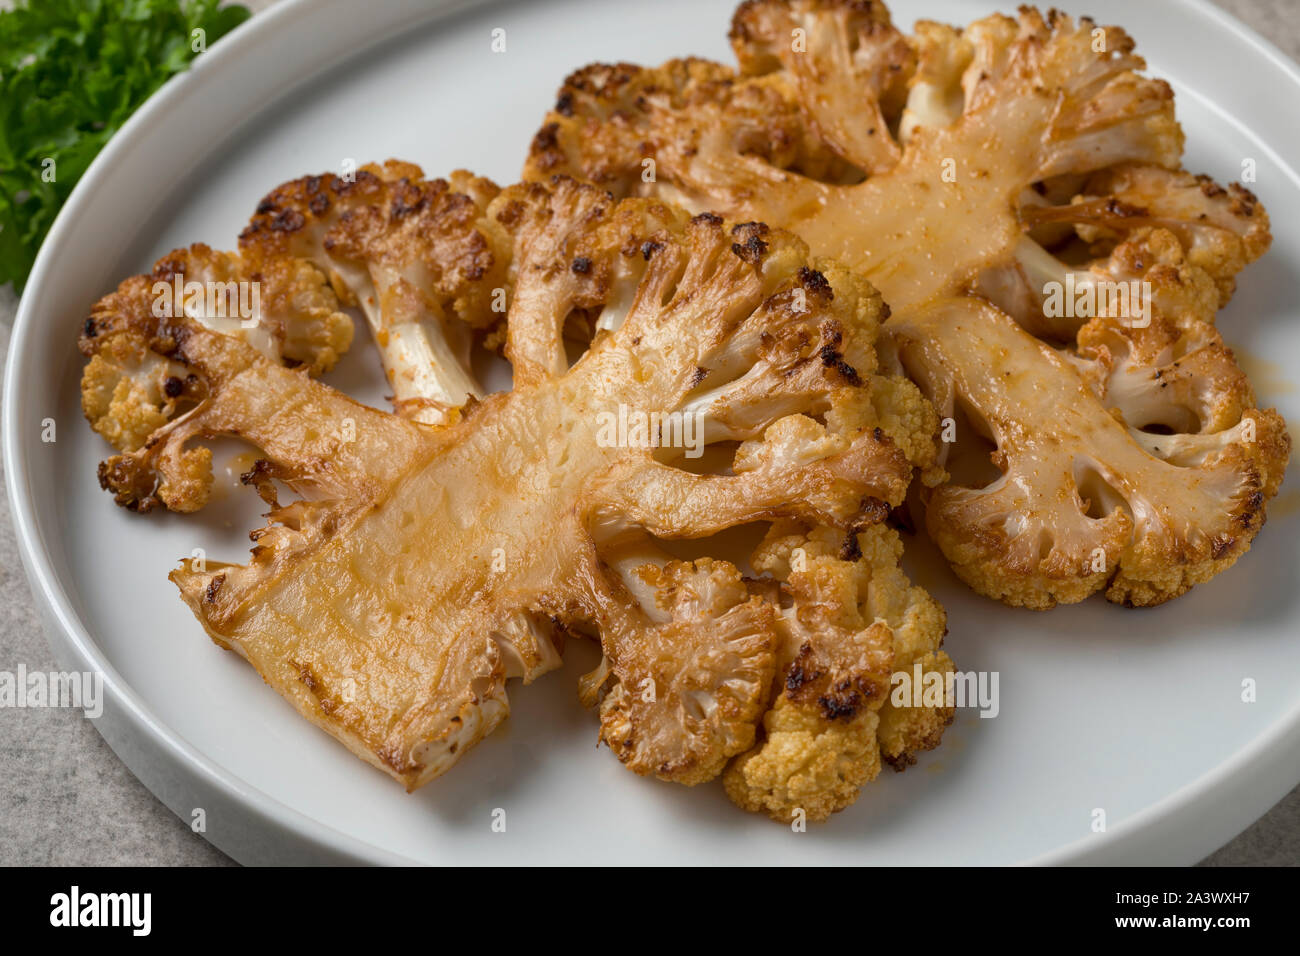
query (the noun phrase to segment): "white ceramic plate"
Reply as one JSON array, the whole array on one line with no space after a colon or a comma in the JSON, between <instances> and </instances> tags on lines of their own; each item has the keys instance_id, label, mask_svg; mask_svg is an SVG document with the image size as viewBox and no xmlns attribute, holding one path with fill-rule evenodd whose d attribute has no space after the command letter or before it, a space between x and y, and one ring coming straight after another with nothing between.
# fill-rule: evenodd
<instances>
[{"instance_id":1,"label":"white ceramic plate","mask_svg":"<svg viewBox=\"0 0 1300 956\"><path fill-rule=\"evenodd\" d=\"M200 517L136 516L117 509L97 486L94 466L108 451L79 415L75 337L92 301L167 250L199 240L228 249L260 197L279 182L355 160L407 157L435 176L461 166L511 183L558 84L569 71L594 60L658 61L689 53L731 60L725 36L734 0L683 0L474 4L411 0L284 2L225 40L145 107L93 165L51 232L21 303L5 383L4 453L12 504L29 574L63 667L104 671L109 703L97 727L137 775L184 820L203 807L209 839L242 862L301 861L817 863L1193 862L1231 838L1300 780L1300 601L1296 479L1283 492L1255 549L1234 569L1165 608L1129 612L1097 600L1045 614L1012 611L970 595L920 542L910 546L909 565L950 611L949 650L961 669L999 671L1001 715L988 721L964 710L941 746L902 776L887 771L850 810L802 835L732 808L718 785L687 790L633 777L595 743L595 720L575 703L575 678L593 662L589 648L575 647L563 670L511 694L515 715L444 778L410 796L298 716L241 661L209 643L165 577L175 561L201 546L210 557L243 561L261 502L233 490ZM1156 74L1175 84L1191 169L1233 181L1250 157L1277 236L1271 253L1241 276L1240 291L1220 320L1226 338L1252 366L1262 401L1300 422L1294 382L1300 357L1300 180L1289 162L1300 155L1300 127L1290 106L1300 95L1300 70L1270 47L1205 3L1087 0L1085 13L1127 26ZM994 0L895 0L895 18L907 29L918 16L963 23L992 11ZM382 400L378 363L364 336L330 381L367 400ZM491 52L492 29L506 29L506 53ZM57 442L41 442L44 418L57 420ZM1257 682L1257 702L1241 701L1243 679ZM490 829L495 808L506 810L506 833ZM1107 831L1092 832L1094 809L1106 810Z\"/></svg>"}]
</instances>

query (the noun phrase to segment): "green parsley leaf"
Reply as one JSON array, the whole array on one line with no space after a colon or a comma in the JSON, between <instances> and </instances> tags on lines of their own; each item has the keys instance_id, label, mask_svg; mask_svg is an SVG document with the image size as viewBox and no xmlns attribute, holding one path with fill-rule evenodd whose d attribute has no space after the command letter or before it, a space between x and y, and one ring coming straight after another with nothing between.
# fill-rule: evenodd
<instances>
[{"instance_id":1,"label":"green parsley leaf","mask_svg":"<svg viewBox=\"0 0 1300 956\"><path fill-rule=\"evenodd\" d=\"M197 53L194 46L210 46L251 15L243 5L219 6L220 0L21 0L13 10L0 11L0 286L10 281L21 292L40 246L57 213L93 159L131 114L171 76L186 69ZM196 43L196 30L202 30L203 44Z\"/></svg>"}]
</instances>

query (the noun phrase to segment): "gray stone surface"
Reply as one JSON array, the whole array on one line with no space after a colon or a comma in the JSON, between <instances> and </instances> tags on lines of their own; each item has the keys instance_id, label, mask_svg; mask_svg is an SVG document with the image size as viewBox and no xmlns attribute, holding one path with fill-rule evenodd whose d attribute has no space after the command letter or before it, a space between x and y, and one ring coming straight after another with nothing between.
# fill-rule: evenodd
<instances>
[{"instance_id":1,"label":"gray stone surface","mask_svg":"<svg viewBox=\"0 0 1300 956\"><path fill-rule=\"evenodd\" d=\"M0 865L232 865L229 859L192 832L132 776L78 711L51 709L0 710ZM13 670L22 662L31 671L55 666L44 639L18 556L7 500L0 494L0 670ZM1251 827L1203 862L1215 866L1300 864L1300 791L1298 787ZM1300 4L1292 0L1214 0L1263 34L1294 58L1300 59ZM4 361L17 302L11 288L0 288L0 367ZM254 0L249 5L260 10L275 0Z\"/></svg>"}]
</instances>

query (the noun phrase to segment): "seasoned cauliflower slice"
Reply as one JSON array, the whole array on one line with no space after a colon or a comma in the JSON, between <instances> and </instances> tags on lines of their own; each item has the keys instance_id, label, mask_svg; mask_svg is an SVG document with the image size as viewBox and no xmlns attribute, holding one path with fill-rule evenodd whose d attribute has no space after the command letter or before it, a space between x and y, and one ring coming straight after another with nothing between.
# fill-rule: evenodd
<instances>
[{"instance_id":1,"label":"seasoned cauliflower slice","mask_svg":"<svg viewBox=\"0 0 1300 956\"><path fill-rule=\"evenodd\" d=\"M898 318L893 339L902 366L936 399L942 415L963 415L992 448L993 477L946 484L928 493L927 529L961 578L979 592L1013 605L1041 608L1080 600L1102 589L1110 600L1130 606L1160 604L1233 565L1263 524L1265 499L1275 493L1291 448L1284 423L1275 412L1257 410L1248 384L1211 325L1193 320L1183 327L1160 312L1141 330L1111 318L1094 318L1080 333L1078 351L1059 352L1027 336L1008 316L976 298L940 300ZM998 375L988 375L984 354L998 355Z\"/></svg>"},{"instance_id":2,"label":"seasoned cauliflower slice","mask_svg":"<svg viewBox=\"0 0 1300 956\"><path fill-rule=\"evenodd\" d=\"M755 568L781 582L786 599L776 622L780 636L776 697L763 719L760 743L732 762L723 779L728 793L739 806L789 824L801 810L807 820L821 820L855 802L861 789L887 763L901 770L914 761L916 752L935 748L955 712L951 700L934 707L896 706L890 698L894 673L905 672L910 679L918 662L923 675L952 673L954 664L940 648L947 628L943 609L919 587L912 586L898 566L903 546L896 533L882 524L846 533L828 528L807 529L785 521L773 527L751 560Z\"/></svg>"},{"instance_id":3,"label":"seasoned cauliflower slice","mask_svg":"<svg viewBox=\"0 0 1300 956\"><path fill-rule=\"evenodd\" d=\"M500 245L507 240L502 229L482 216L498 189L493 183L460 170L446 180L426 181L418 165L393 160L363 166L349 177L328 174L303 177L276 188L259 203L256 213L240 237L241 252L252 260L273 262L288 256L308 260L323 272L346 304L359 307L371 327L399 413L431 425L448 421L465 401L482 397L483 391L469 363L474 336L498 324L504 314L504 303L492 301L505 288L507 255Z\"/></svg>"},{"instance_id":4,"label":"seasoned cauliflower slice","mask_svg":"<svg viewBox=\"0 0 1300 956\"><path fill-rule=\"evenodd\" d=\"M797 238L752 222L732 225L650 200L615 201L602 191L564 179L483 192L487 203L464 218L496 233L508 300L504 349L516 372L513 390L483 397L437 428L369 409L195 320L156 318L139 297L118 293L97 307L105 335L186 371L196 406L152 432L139 449L110 461L108 484L128 507L197 497L205 438L237 434L263 454L245 478L272 507L247 565L185 563L170 576L214 642L240 653L301 713L376 767L413 789L443 772L507 716L506 679L535 677L557 666L565 633L598 635L606 664L583 682L583 697L601 704L601 736L632 769L691 784L716 776L729 758L751 747L777 671L779 604L720 557L677 562L662 555L651 538L702 538L744 523L787 519L845 529L870 526L903 500L914 468L936 468L935 416L913 386L879 375L872 346L883 306L871 286L834 266L818 270ZM739 442L732 467L715 474L679 468L697 444L684 442L688 420L704 444ZM577 362L565 359L564 335L578 317L593 333ZM610 427L637 412L658 414L658 426L635 434ZM281 486L302 498L281 504Z\"/></svg>"},{"instance_id":5,"label":"seasoned cauliflower slice","mask_svg":"<svg viewBox=\"0 0 1300 956\"><path fill-rule=\"evenodd\" d=\"M1145 65L1122 29L1028 7L958 28L922 21L908 38L893 26L883 5L837 0L747 0L735 13L730 36L741 70L686 60L646 69L592 66L571 76L533 144L524 174L534 177L562 172L586 177L617 194L659 195L730 216L760 219L799 233L813 249L863 273L895 310L884 338L901 337L905 365L957 429L963 452L996 434L993 464L1004 476L1011 451L1018 467L987 516L955 506L993 479L928 471L929 526L965 580L1008 603L1044 608L1104 589L1113 601L1158 604L1227 567L1248 547L1282 478L1290 442L1277 413L1258 409L1248 383L1213 329L1214 313L1232 294L1238 272L1268 249L1268 217L1252 193L1179 170L1183 141L1168 84L1139 75ZM1097 462L1123 457L1129 480L1213 461L1225 484L1211 495L1225 513L1188 501L1170 526L1158 532L1139 514L1130 525L1092 476ZM1046 418L1043 395L1070 401L1078 393L1082 421L1107 413L1119 431ZM1114 310L1060 309L1062 289L1119 304L1119 288L1149 300ZM989 318L985 299L1016 322ZM1065 447L1032 439L1043 429ZM946 300L961 294L980 297L960 305Z\"/></svg>"},{"instance_id":6,"label":"seasoned cauliflower slice","mask_svg":"<svg viewBox=\"0 0 1300 956\"><path fill-rule=\"evenodd\" d=\"M961 110L947 125L922 125L914 118L906 147L897 144L893 128L903 121L899 84L912 75L904 42L877 3L867 15L849 0L761 0L740 6L731 33L744 73L699 83L701 72L672 63L657 69L591 67L568 78L555 110L534 140L525 175L536 178L561 172L588 178L618 195L652 193L736 218L751 217L796 230L817 251L864 273L894 310L967 288L985 271L1010 261L1024 228L1016 216L1021 195L1039 181L1094 172L1118 163L1177 164L1183 141L1167 84L1135 74L1143 65L1122 30L1107 28L1108 53L1093 53L1093 23L1024 8L1017 19L993 16L951 36L954 43L970 45L972 55L959 76ZM802 151L823 154L815 165L830 165L832 157L859 170L855 180L827 181L795 164L781 167L752 145L765 103L749 92L754 86L790 100L782 115L803 118Z\"/></svg>"},{"instance_id":7,"label":"seasoned cauliflower slice","mask_svg":"<svg viewBox=\"0 0 1300 956\"><path fill-rule=\"evenodd\" d=\"M1100 282L1123 283L1144 279L1154 260L1181 267L1181 285L1195 289L1206 321L1214 322L1214 311L1226 304L1235 288L1236 274L1266 251L1271 241L1267 214L1254 195L1235 182L1225 189L1204 176L1150 166L1126 164L1102 170L1088 178L1068 202L1053 203L1035 191L1028 192L1018 215L1027 228L1007 262L983 272L974 288L1013 317L1030 332L1045 338L1069 342L1083 323L1078 316L1047 308L1046 289L1097 287ZM1059 256L1070 256L1069 266Z\"/></svg>"},{"instance_id":8,"label":"seasoned cauliflower slice","mask_svg":"<svg viewBox=\"0 0 1300 956\"><path fill-rule=\"evenodd\" d=\"M581 699L589 706L599 704L600 738L627 767L637 773L691 786L715 778L730 757L752 746L756 726L768 704L768 692L774 673L775 607L751 595L736 566L709 558L685 563L656 555L646 543L634 549L625 545L602 550L602 559L614 566L635 567L636 591L651 597L635 620L612 620L601 636L605 654L599 668L581 680Z\"/></svg>"},{"instance_id":9,"label":"seasoned cauliflower slice","mask_svg":"<svg viewBox=\"0 0 1300 956\"><path fill-rule=\"evenodd\" d=\"M93 429L124 453L141 448L148 436L201 397L199 383L181 366L144 348L134 328L121 322L122 317L181 315L202 327L243 340L270 360L305 369L312 376L328 371L351 344L353 327L321 273L305 260L289 258L256 265L240 255L215 251L205 245L197 244L159 259L151 273L129 279L112 295L99 302L83 327L79 346L90 359L82 375L82 408ZM172 497L179 510L191 510L202 502Z\"/></svg>"}]
</instances>

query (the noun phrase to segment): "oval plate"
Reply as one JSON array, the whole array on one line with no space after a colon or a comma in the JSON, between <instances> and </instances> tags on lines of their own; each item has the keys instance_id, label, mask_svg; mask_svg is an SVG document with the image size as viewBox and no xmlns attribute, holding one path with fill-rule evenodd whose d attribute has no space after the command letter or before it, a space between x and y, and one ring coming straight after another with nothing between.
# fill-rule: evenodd
<instances>
[{"instance_id":1,"label":"oval plate","mask_svg":"<svg viewBox=\"0 0 1300 956\"><path fill-rule=\"evenodd\" d=\"M289 0L236 31L149 102L99 156L53 227L22 299L9 357L4 397L4 462L23 557L61 667L104 673L107 705L96 726L134 773L184 820L203 807L208 839L241 862L638 863L1193 863L1240 831L1300 780L1300 594L1293 571L1300 557L1295 480L1282 493L1254 550L1229 572L1159 610L1127 611L1097 600L1045 614L1009 610L967 593L921 540L908 545L911 572L949 608L948 648L961 669L1000 672L1000 714L991 720L963 710L940 747L904 774L882 776L852 809L802 834L735 810L717 785L686 790L636 778L595 745L596 723L575 701L576 677L594 662L590 646L574 646L563 670L527 688L512 686L513 718L445 777L410 796L302 719L240 660L207 641L165 575L198 547L210 556L243 561L260 508L253 494L227 492L199 517L135 516L116 508L96 484L95 465L108 451L79 415L77 333L93 300L170 249L197 241L229 249L261 195L295 176L393 156L419 162L432 177L464 166L506 184L516 179L529 141L565 74L593 60L655 62L688 53L732 61L725 37L734 0L500 4L372 0L359 18L354 0ZM1300 179L1284 157L1300 156L1300 124L1279 122L1276 103L1300 96L1300 72L1283 55L1205 3L1087 0L1090 14L1128 28L1154 73L1175 85L1191 170L1234 181L1250 159L1277 237L1270 255L1247 271L1219 326L1251 370L1262 401L1300 421L1294 378L1300 351L1296 279L1300 272ZM365 337L327 381L382 406L383 379ZM992 4L934 0L897 10L959 24L990 13ZM217 455L218 481L232 485L233 449ZM43 420L55 419L57 442L42 442ZM505 30L506 52L491 51L496 28ZM1256 702L1242 702L1245 680L1256 682ZM506 833L492 832L497 809L506 811ZM1093 832L1096 809L1105 810L1107 829Z\"/></svg>"}]
</instances>

